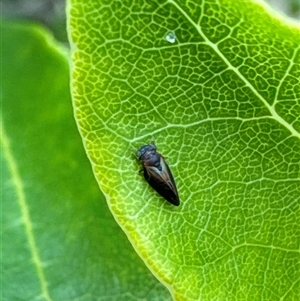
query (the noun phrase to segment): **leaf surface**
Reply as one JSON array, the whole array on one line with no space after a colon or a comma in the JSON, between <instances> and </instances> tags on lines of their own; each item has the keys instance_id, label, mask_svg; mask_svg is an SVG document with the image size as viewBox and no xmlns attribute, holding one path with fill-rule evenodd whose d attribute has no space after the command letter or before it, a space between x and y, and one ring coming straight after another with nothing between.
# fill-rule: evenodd
<instances>
[{"instance_id":1,"label":"leaf surface","mask_svg":"<svg viewBox=\"0 0 300 301\"><path fill-rule=\"evenodd\" d=\"M3 21L1 25L2 47L2 75L3 117L1 131L3 189L2 194L2 242L3 246L1 260L3 282L2 301L24 300L63 301L70 300L91 301L95 300L112 301L139 300L143 299L164 301L171 299L168 291L148 270L132 248L124 234L115 222L99 189L93 176L74 122L69 89L69 73L68 58L61 46L56 43L49 34L39 27L35 25L7 23Z\"/></svg>"},{"instance_id":2,"label":"leaf surface","mask_svg":"<svg viewBox=\"0 0 300 301\"><path fill-rule=\"evenodd\" d=\"M300 136L299 73L300 52L299 45L299 26L286 21L258 2L237 0L209 1L93 1L71 0L69 29L73 47L72 91L76 117L88 155L101 188L107 198L111 211L147 265L172 292L175 300L293 300L299 293L299 183L300 157L299 140ZM138 148L152 140L167 159L176 180L182 204L177 208L164 201L144 180L138 173L140 167L131 156Z\"/></svg>"}]
</instances>

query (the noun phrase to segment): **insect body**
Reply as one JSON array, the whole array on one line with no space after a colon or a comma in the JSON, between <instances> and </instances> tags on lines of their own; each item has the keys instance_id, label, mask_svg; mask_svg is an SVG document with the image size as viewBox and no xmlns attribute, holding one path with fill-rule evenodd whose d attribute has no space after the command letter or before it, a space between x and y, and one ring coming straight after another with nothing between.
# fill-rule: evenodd
<instances>
[{"instance_id":1,"label":"insect body","mask_svg":"<svg viewBox=\"0 0 300 301\"><path fill-rule=\"evenodd\" d=\"M178 193L174 179L169 167L166 162L164 158L161 154L157 152L157 147L153 144L148 144L139 148L137 155L139 160L142 161L144 177L151 187L159 193L163 197L172 204L176 206L180 204Z\"/></svg>"}]
</instances>

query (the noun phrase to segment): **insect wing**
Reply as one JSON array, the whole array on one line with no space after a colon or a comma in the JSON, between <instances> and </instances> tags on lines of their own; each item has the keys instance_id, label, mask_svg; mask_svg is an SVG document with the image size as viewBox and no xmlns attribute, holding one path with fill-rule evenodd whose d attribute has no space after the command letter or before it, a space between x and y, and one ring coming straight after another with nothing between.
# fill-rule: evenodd
<instances>
[{"instance_id":1,"label":"insect wing","mask_svg":"<svg viewBox=\"0 0 300 301\"><path fill-rule=\"evenodd\" d=\"M144 175L145 179L154 190L155 190L168 201L177 207L179 204L179 198L175 182L172 174L167 164L162 156L161 156L160 160L160 164L161 170L155 166L144 166Z\"/></svg>"}]
</instances>

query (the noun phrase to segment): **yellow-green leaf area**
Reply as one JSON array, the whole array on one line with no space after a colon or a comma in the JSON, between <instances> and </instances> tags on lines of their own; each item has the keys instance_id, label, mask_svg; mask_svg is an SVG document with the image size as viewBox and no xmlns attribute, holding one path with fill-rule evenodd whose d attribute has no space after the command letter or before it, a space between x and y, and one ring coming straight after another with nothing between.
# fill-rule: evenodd
<instances>
[{"instance_id":1,"label":"yellow-green leaf area","mask_svg":"<svg viewBox=\"0 0 300 301\"><path fill-rule=\"evenodd\" d=\"M170 290L176 300L292 300L299 292L299 201L300 189L299 57L299 26L283 19L258 2L237 0L209 1L88 1L71 0L70 7L69 31L73 47L72 90L76 117L85 146L99 184L117 221L127 234L134 247L150 269ZM139 173L140 165L132 156L140 146L153 140L170 165L178 187L181 203L179 207L175 207L165 201L150 187Z\"/></svg>"}]
</instances>

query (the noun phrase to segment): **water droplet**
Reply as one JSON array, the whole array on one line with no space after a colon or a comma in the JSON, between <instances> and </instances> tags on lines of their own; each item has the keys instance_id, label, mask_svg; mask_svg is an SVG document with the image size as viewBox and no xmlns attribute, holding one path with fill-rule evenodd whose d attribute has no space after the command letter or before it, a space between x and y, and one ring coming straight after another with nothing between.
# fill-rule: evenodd
<instances>
[{"instance_id":1,"label":"water droplet","mask_svg":"<svg viewBox=\"0 0 300 301\"><path fill-rule=\"evenodd\" d=\"M171 43L175 43L176 39L176 36L174 32L172 31L170 32L168 32L165 37L166 41L170 42Z\"/></svg>"}]
</instances>

